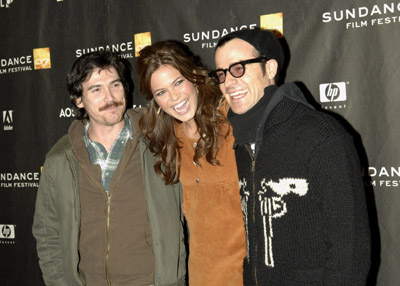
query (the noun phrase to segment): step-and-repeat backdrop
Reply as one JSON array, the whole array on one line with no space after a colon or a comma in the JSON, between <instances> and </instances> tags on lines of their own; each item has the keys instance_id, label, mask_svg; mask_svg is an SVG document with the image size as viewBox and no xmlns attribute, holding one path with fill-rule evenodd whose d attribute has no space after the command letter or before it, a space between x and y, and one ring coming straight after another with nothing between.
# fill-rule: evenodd
<instances>
[{"instance_id":1,"label":"step-and-repeat backdrop","mask_svg":"<svg viewBox=\"0 0 400 286\"><path fill-rule=\"evenodd\" d=\"M212 70L214 48L219 38L234 30L259 27L279 31L287 53L286 74L285 81L296 81L316 107L337 117L353 133L362 162L365 185L373 234L373 268L371 274L371 284L386 285L400 285L400 178L399 145L400 137L398 128L400 101L400 0L386 0L315 1L255 0L240 1L222 0L172 0L168 1L154 0L82 0L0 0L0 182L0 285L43 285L35 247L35 241L31 233L35 199L45 155L50 148L66 131L73 118L73 114L65 86L66 73L77 57L95 50L108 49L117 52L134 66L138 52L145 46L163 39L175 39L186 43ZM132 77L136 87L131 100L133 106L146 105L145 99L139 94L137 77L133 68Z\"/></svg>"}]
</instances>

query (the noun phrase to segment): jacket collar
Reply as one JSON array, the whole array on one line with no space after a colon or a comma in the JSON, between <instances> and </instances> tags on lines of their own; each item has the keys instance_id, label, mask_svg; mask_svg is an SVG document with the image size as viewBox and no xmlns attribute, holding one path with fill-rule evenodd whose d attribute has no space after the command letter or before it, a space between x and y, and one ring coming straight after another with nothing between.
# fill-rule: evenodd
<instances>
[{"instance_id":1,"label":"jacket collar","mask_svg":"<svg viewBox=\"0 0 400 286\"><path fill-rule=\"evenodd\" d=\"M84 165L92 176L96 177L100 176L100 167L96 165L92 165L89 156L88 152L83 139L83 131L85 120L74 120L70 126L69 131L69 139L71 143L73 154L76 156L80 163ZM131 145L127 143L124 151L123 158L121 158L121 165L127 163L131 157L131 153L136 149L137 145L137 140L140 136L140 129L138 125L139 120L140 116L140 112L131 109L126 111L126 115L127 114L131 121L132 131L132 138L135 139L135 144Z\"/></svg>"},{"instance_id":2,"label":"jacket collar","mask_svg":"<svg viewBox=\"0 0 400 286\"><path fill-rule=\"evenodd\" d=\"M300 89L293 83L287 83L279 87L273 86L266 87L264 91L264 97L268 98L265 100L261 100L249 111L242 115L233 114L232 110L229 112L228 117L232 124L235 138L235 145L243 145L247 143L254 143L262 140L265 132L267 130L273 126L290 118L294 110L299 103L309 107L309 108L314 109L307 101ZM255 125L254 122L247 120L247 114L253 110L259 109L260 105L262 105L262 112L255 112L261 117ZM254 134L250 136L243 136L244 133Z\"/></svg>"},{"instance_id":3,"label":"jacket collar","mask_svg":"<svg viewBox=\"0 0 400 286\"><path fill-rule=\"evenodd\" d=\"M295 108L300 104L304 105L311 109L315 109L312 105L308 103L304 95L295 83L286 83L279 87L271 99L262 119L261 122L257 138L257 140L261 140L264 132L263 131L268 129L275 125L285 121L291 117L293 113ZM287 104L279 104L284 102Z\"/></svg>"}]
</instances>

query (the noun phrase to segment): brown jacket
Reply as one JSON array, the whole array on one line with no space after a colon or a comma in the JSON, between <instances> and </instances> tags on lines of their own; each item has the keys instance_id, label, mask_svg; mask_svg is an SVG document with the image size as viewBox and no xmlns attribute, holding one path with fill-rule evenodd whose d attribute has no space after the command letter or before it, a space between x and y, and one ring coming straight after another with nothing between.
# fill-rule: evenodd
<instances>
[{"instance_id":1,"label":"brown jacket","mask_svg":"<svg viewBox=\"0 0 400 286\"><path fill-rule=\"evenodd\" d=\"M193 161L194 149L194 144L197 140L186 137L180 124L176 124L176 134L183 144L181 151L181 169L180 178L183 188L184 200L183 207L190 234L189 253L189 286L211 286L232 285L243 286L243 262L246 252L245 231L240 199L236 162L233 147L234 138L231 131L221 146L217 158L221 164L215 166L208 163L203 156L200 160L201 166L195 165Z\"/></svg>"},{"instance_id":2,"label":"brown jacket","mask_svg":"<svg viewBox=\"0 0 400 286\"><path fill-rule=\"evenodd\" d=\"M79 173L80 202L81 212L81 229L79 247L81 259L79 267L85 273L87 285L100 285L107 281L112 281L112 285L150 285L154 283L154 256L152 251L150 227L147 214L143 177L138 147L138 138L140 134L136 124L132 124L132 139L128 140L125 146L123 155L113 175L110 185L110 194L107 195L101 183L101 171L99 165L93 165L90 161L87 149L82 139L82 124L78 123L70 129L70 138L74 152L80 162Z\"/></svg>"}]
</instances>

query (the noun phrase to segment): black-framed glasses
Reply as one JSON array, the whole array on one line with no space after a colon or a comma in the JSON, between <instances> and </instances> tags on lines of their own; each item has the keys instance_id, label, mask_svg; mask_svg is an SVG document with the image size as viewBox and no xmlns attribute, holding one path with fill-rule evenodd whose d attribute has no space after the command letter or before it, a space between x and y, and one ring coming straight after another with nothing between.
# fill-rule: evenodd
<instances>
[{"instance_id":1,"label":"black-framed glasses","mask_svg":"<svg viewBox=\"0 0 400 286\"><path fill-rule=\"evenodd\" d=\"M244 75L245 71L245 65L247 64L254 63L258 63L260 62L265 63L268 59L264 56L256 58L247 60L246 60L231 64L227 69L218 69L209 73L208 75L218 84L221 84L225 82L226 76L226 72L229 71L229 72L233 77L238 78L242 77Z\"/></svg>"}]
</instances>

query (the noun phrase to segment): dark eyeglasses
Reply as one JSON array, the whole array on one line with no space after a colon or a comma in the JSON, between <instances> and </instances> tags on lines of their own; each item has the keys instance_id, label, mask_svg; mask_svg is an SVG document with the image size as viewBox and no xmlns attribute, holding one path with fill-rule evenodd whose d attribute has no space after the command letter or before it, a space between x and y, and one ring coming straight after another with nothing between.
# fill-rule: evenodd
<instances>
[{"instance_id":1,"label":"dark eyeglasses","mask_svg":"<svg viewBox=\"0 0 400 286\"><path fill-rule=\"evenodd\" d=\"M209 73L208 75L218 84L221 84L225 82L226 76L226 72L229 71L229 72L233 77L238 78L242 77L244 75L245 71L245 64L256 63L260 62L264 63L268 60L266 57L262 56L257 58L246 60L231 64L228 69L218 69Z\"/></svg>"}]
</instances>

